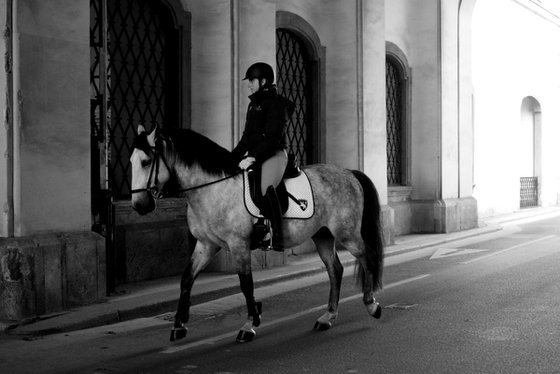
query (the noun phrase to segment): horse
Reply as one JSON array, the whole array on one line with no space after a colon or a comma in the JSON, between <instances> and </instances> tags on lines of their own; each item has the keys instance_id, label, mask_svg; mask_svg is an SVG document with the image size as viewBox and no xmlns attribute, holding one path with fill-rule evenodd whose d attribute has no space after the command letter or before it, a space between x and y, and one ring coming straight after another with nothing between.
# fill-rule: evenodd
<instances>
[{"instance_id":1,"label":"horse","mask_svg":"<svg viewBox=\"0 0 560 374\"><path fill-rule=\"evenodd\" d=\"M163 186L173 177L186 198L188 226L191 233L197 240L180 282L180 295L171 333L171 342L186 337L191 291L196 278L222 247L231 252L248 312L247 320L239 331L236 342L249 342L256 336L255 330L261 323L262 303L255 300L251 264L251 235L257 219L248 213L243 201L243 172L239 169L230 152L208 138L190 129L164 130L156 126L149 132L140 124L134 143L130 160L132 173L131 184L131 203L134 210L142 215L153 211ZM330 288L327 310L316 321L313 327L316 331L330 329L337 318L343 268L336 251L344 248L355 257L355 269L356 283L363 291L363 302L369 315L379 320L382 309L373 294L382 287L383 244L378 193L372 181L362 172L349 170L326 164L316 164L302 167L311 184L314 196L315 212L310 219L283 219L284 248L294 247L311 238L328 273Z\"/></svg>"}]
</instances>

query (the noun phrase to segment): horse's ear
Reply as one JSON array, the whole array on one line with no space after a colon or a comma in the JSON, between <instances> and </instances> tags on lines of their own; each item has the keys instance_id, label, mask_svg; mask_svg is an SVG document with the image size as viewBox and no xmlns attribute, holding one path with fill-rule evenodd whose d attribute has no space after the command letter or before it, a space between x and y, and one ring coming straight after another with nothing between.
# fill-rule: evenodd
<instances>
[{"instance_id":1,"label":"horse's ear","mask_svg":"<svg viewBox=\"0 0 560 374\"><path fill-rule=\"evenodd\" d=\"M138 125L137 134L139 135L145 132L146 132L146 131L143 125L141 124Z\"/></svg>"},{"instance_id":2,"label":"horse's ear","mask_svg":"<svg viewBox=\"0 0 560 374\"><path fill-rule=\"evenodd\" d=\"M154 127L147 137L148 142L151 147L155 147L156 141L159 136L159 130L157 126L154 126Z\"/></svg>"}]
</instances>

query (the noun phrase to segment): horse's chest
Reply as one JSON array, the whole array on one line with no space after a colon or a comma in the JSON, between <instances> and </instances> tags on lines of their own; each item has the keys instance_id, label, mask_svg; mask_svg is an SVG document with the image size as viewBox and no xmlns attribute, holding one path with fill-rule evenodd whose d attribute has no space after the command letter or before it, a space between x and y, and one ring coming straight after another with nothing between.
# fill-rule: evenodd
<instances>
[{"instance_id":1,"label":"horse's chest","mask_svg":"<svg viewBox=\"0 0 560 374\"><path fill-rule=\"evenodd\" d=\"M216 209L202 212L189 209L187 217L190 231L197 239L201 240L218 241L226 234L225 230L230 230L232 226L230 221L231 221L228 213L221 212Z\"/></svg>"}]
</instances>

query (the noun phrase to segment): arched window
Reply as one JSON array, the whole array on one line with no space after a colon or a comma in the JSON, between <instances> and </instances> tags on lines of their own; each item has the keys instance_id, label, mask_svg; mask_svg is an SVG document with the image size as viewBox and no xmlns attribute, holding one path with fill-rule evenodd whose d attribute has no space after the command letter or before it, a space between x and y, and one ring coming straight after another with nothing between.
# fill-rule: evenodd
<instances>
[{"instance_id":1,"label":"arched window","mask_svg":"<svg viewBox=\"0 0 560 374\"><path fill-rule=\"evenodd\" d=\"M403 176L403 130L404 126L403 121L403 79L398 67L389 57L386 61L386 113L387 119L386 123L387 139L387 173L388 185L402 185L405 179Z\"/></svg>"},{"instance_id":2,"label":"arched window","mask_svg":"<svg viewBox=\"0 0 560 374\"><path fill-rule=\"evenodd\" d=\"M408 86L409 80L408 64L404 55L400 49L391 43L387 43L386 68L386 129L387 141L386 145L387 159L387 182L389 187L409 186L409 126L409 90Z\"/></svg>"},{"instance_id":3,"label":"arched window","mask_svg":"<svg viewBox=\"0 0 560 374\"><path fill-rule=\"evenodd\" d=\"M313 109L312 104L312 72L307 49L302 40L294 33L286 29L276 29L277 61L277 77L276 82L280 93L295 104L295 111L287 125L286 133L289 151L296 156L299 162L304 165L314 162L312 152L314 137L312 122Z\"/></svg>"}]
</instances>

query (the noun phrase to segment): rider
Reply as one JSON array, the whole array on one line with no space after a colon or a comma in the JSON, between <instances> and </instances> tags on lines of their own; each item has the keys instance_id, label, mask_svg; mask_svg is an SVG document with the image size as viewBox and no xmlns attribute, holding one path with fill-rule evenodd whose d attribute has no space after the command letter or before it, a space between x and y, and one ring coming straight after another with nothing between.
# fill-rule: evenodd
<instances>
[{"instance_id":1,"label":"rider","mask_svg":"<svg viewBox=\"0 0 560 374\"><path fill-rule=\"evenodd\" d=\"M263 62L257 62L249 67L243 80L248 80L248 86L250 93L245 128L241 139L232 152L239 162L239 167L244 170L253 169L260 175L261 187L260 192L264 198L266 210L264 214L271 222L273 234L271 244L272 249L279 251L283 250L282 213L276 190L282 179L287 163L287 157L284 140L286 123L294 108L294 104L278 94L274 82L274 72L271 66Z\"/></svg>"}]
</instances>

